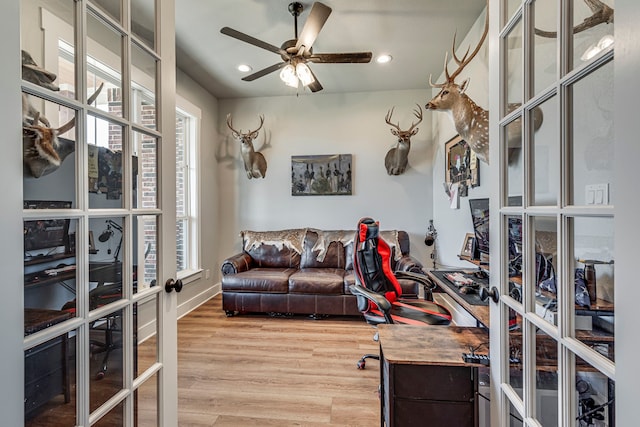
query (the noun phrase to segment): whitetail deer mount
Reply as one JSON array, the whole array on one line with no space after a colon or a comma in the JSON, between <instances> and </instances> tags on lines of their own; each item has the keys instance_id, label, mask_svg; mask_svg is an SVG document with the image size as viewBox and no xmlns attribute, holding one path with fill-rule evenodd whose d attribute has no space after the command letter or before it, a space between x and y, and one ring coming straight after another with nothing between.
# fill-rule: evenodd
<instances>
[{"instance_id":1,"label":"whitetail deer mount","mask_svg":"<svg viewBox=\"0 0 640 427\"><path fill-rule=\"evenodd\" d=\"M452 48L452 56L457 65L457 69L449 75L448 66L448 51L445 55L444 68L446 82L433 84L431 74L428 83L434 88L441 88L440 92L427 103L425 108L449 113L457 132L468 144L471 149L481 161L489 164L490 143L489 138L489 112L479 106L465 93L468 87L470 79L468 78L460 84L455 83L455 79L473 59L479 51L488 33L489 20L487 3L487 8L485 14L485 25L483 33L476 47L469 56L470 46L467 50L461 60L456 54L456 37L454 33ZM509 126L509 133L507 137L509 148L518 148L521 144L521 119L517 119L514 126ZM533 117L535 131L539 128L542 122L542 111L536 107ZM521 104L509 104L508 111L512 111Z\"/></svg>"},{"instance_id":2,"label":"whitetail deer mount","mask_svg":"<svg viewBox=\"0 0 640 427\"><path fill-rule=\"evenodd\" d=\"M404 131L400 129L399 124L395 124L391 123L391 118L395 107L389 110L385 118L385 122L392 127L391 133L397 137L397 143L395 147L388 151L385 157L385 167L389 175L399 175L404 173L408 163L408 155L410 150L411 144L410 138L418 132L419 128L415 127L422 121L423 115L421 107L417 105L418 109L414 109L414 115L419 120L415 123L412 123L410 128Z\"/></svg>"},{"instance_id":3,"label":"whitetail deer mount","mask_svg":"<svg viewBox=\"0 0 640 427\"><path fill-rule=\"evenodd\" d=\"M58 128L51 128L46 120L45 126L40 126L40 123L45 123L37 110L32 107L33 117L28 117L25 113L24 100L25 96L23 93L23 154L24 172L29 176L38 178L51 173L58 169L64 159L75 150L75 141L57 137L72 129L75 125L75 116L66 123ZM89 97L87 103L92 104L101 92L104 84L102 83L98 88L94 94Z\"/></svg>"},{"instance_id":4,"label":"whitetail deer mount","mask_svg":"<svg viewBox=\"0 0 640 427\"><path fill-rule=\"evenodd\" d=\"M267 165L266 159L264 157L261 153L255 151L253 144L253 140L258 136L258 132L262 127L264 123L264 116L260 115L260 124L257 129L244 133L240 130L233 129L231 114L227 114L227 125L232 132L233 137L237 139L241 144L241 155L244 165L245 170L249 179L256 178L264 178L266 173Z\"/></svg>"}]
</instances>

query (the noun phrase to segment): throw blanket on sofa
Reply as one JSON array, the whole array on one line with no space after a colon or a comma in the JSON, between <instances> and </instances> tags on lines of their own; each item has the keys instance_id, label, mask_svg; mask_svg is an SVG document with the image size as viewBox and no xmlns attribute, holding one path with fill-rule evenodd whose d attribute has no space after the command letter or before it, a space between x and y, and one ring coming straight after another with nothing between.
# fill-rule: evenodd
<instances>
[{"instance_id":1,"label":"throw blanket on sofa","mask_svg":"<svg viewBox=\"0 0 640 427\"><path fill-rule=\"evenodd\" d=\"M340 242L345 248L349 243L353 242L355 231L340 230L336 231L325 231L311 228L310 231L314 232L319 236L313 247L312 251L318 250L319 252L316 258L319 262L323 262L329 245L333 242Z\"/></svg>"},{"instance_id":2,"label":"throw blanket on sofa","mask_svg":"<svg viewBox=\"0 0 640 427\"><path fill-rule=\"evenodd\" d=\"M277 231L263 231L265 232L250 231L246 230L241 232L241 235L245 243L244 248L245 251L258 248L262 245L271 245L276 246L280 251L284 246L294 251L298 254L302 254L303 250L303 242L307 229L303 228L304 229L296 229Z\"/></svg>"},{"instance_id":3,"label":"throw blanket on sofa","mask_svg":"<svg viewBox=\"0 0 640 427\"><path fill-rule=\"evenodd\" d=\"M285 247L301 255L303 251L303 244L305 236L308 230L316 233L318 237L311 251L318 251L316 258L319 262L323 262L329 246L332 242L339 242L345 247L354 242L355 231L346 230L326 231L313 228L302 228L274 231L262 231L264 232L244 230L240 233L245 243L244 250L249 251L257 248L264 244L274 246L281 250ZM380 231L380 237L384 239L393 251L395 260L401 259L402 254L398 240L398 230Z\"/></svg>"}]
</instances>

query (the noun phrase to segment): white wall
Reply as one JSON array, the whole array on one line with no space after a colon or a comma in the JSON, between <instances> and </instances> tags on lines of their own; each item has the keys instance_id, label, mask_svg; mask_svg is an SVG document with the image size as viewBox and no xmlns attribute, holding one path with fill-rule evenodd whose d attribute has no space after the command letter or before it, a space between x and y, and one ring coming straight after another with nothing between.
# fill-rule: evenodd
<instances>
[{"instance_id":1,"label":"white wall","mask_svg":"<svg viewBox=\"0 0 640 427\"><path fill-rule=\"evenodd\" d=\"M383 229L402 229L410 234L413 253L425 264L429 259L429 251L423 242L428 222L432 215L432 145L430 131L432 114L424 111L424 119L412 141L408 168L402 176L388 176L384 164L385 153L394 146L396 140L385 121L387 110L396 106L392 121L405 130L414 121L413 110L418 103L423 109L430 91L426 90L339 94L314 94L297 96L220 100L218 120L218 166L220 189L220 226L216 241L219 246L219 262L240 250L239 232L244 229L271 230L300 227L313 227L323 229L354 229L359 219L365 215L379 220ZM353 158L353 196L291 196L291 155L351 154ZM240 147L225 124L228 112L232 114L234 128L245 132L258 126L260 113L265 115L265 123L254 143L266 158L268 165L265 179L247 179L239 154Z\"/></svg>"}]
</instances>

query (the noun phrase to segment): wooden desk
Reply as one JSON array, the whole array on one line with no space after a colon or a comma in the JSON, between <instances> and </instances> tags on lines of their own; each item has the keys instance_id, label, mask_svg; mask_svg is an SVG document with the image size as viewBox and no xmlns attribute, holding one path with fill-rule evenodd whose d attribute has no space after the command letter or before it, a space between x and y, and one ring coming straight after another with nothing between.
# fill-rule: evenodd
<instances>
[{"instance_id":1,"label":"wooden desk","mask_svg":"<svg viewBox=\"0 0 640 427\"><path fill-rule=\"evenodd\" d=\"M469 347L480 348L479 352L488 352L488 333L485 329L449 326L418 326L387 324L378 325L380 349L381 389L381 425L391 427L426 425L424 420L430 420L427 425L478 426L478 369L483 365L467 364L462 359L462 353L469 352Z\"/></svg>"},{"instance_id":2,"label":"wooden desk","mask_svg":"<svg viewBox=\"0 0 640 427\"><path fill-rule=\"evenodd\" d=\"M427 271L428 278L429 276L439 288L448 295L465 310L471 314L482 326L489 328L490 317L489 306L487 305L474 305L469 303L462 297L460 293L452 289L443 283L441 279L435 275L431 271ZM463 269L453 270L456 271L465 270ZM472 274L472 271L468 272Z\"/></svg>"},{"instance_id":3,"label":"wooden desk","mask_svg":"<svg viewBox=\"0 0 640 427\"><path fill-rule=\"evenodd\" d=\"M477 305L471 304L456 290L444 282L430 270L425 272L442 291L448 295L466 311L474 317L480 325L490 328L490 316L489 305ZM585 315L591 314L596 316L601 315L613 315L614 311L614 304L598 298L589 310L579 305L575 305L576 314ZM522 282L520 277L511 277L508 281L521 285ZM468 274L473 274L474 270L459 268L451 271L462 271ZM551 299L555 298L554 294L542 291L541 293ZM584 331L577 331L577 334L581 334ZM470 259L466 261L472 262ZM445 270L437 270L441 272Z\"/></svg>"}]
</instances>

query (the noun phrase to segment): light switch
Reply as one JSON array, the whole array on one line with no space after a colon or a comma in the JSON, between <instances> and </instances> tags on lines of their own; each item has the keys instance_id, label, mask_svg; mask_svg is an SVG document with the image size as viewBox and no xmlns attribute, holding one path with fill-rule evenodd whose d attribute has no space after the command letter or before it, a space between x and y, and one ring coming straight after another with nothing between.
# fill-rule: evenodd
<instances>
[{"instance_id":1,"label":"light switch","mask_svg":"<svg viewBox=\"0 0 640 427\"><path fill-rule=\"evenodd\" d=\"M589 185L587 187L586 185L585 196L585 204L590 205L596 204L595 203L595 191L593 187L594 186Z\"/></svg>"},{"instance_id":2,"label":"light switch","mask_svg":"<svg viewBox=\"0 0 640 427\"><path fill-rule=\"evenodd\" d=\"M600 205L604 204L603 200L604 196L604 191L601 189L597 189L595 192L595 197L594 204Z\"/></svg>"},{"instance_id":3,"label":"light switch","mask_svg":"<svg viewBox=\"0 0 640 427\"><path fill-rule=\"evenodd\" d=\"M609 205L608 184L606 183L604 184L593 184L585 186L585 205Z\"/></svg>"}]
</instances>

